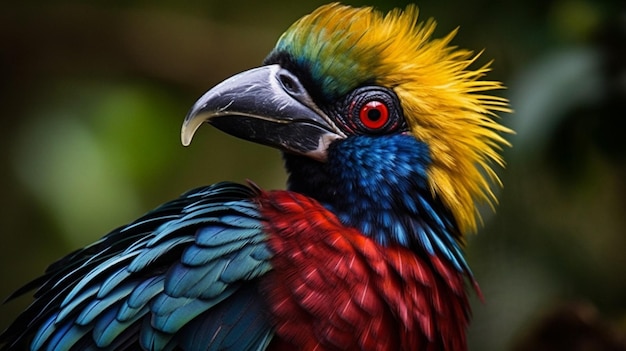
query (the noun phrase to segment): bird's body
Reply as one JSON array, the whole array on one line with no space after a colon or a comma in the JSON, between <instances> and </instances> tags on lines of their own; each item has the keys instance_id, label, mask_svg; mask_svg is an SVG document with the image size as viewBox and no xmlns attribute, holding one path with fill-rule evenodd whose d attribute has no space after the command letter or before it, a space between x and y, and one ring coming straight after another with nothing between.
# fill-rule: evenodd
<instances>
[{"instance_id":1,"label":"bird's body","mask_svg":"<svg viewBox=\"0 0 626 351\"><path fill-rule=\"evenodd\" d=\"M469 310L466 286L476 284L462 253L462 235L476 226L475 200L491 200L487 176L497 180L488 163L500 163L499 144L507 144L498 134L507 131L490 117L496 111L507 111L506 101L480 92L500 87L499 83L478 80L488 69L467 70L475 58L472 53L447 46L452 36L430 41L434 23L416 24L417 12L413 6L384 16L368 8L358 9L333 4L324 6L297 22L283 35L263 66L229 78L208 92L196 104L184 122L182 137L186 145L199 125L206 121L230 134L283 149L289 179L288 190L264 191L253 185L221 183L188 192L130 224L117 229L93 245L73 253L49 267L45 275L22 288L16 294L38 287L34 303L0 337L5 349L55 350L60 349L95 350L127 349L170 350L279 350L465 350Z\"/></svg>"}]
</instances>

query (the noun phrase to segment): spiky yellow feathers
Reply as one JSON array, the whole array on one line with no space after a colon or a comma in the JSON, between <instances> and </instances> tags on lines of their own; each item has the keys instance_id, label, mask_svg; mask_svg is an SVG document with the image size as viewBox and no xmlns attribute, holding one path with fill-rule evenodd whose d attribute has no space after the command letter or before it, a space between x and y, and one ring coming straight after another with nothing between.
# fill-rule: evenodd
<instances>
[{"instance_id":1,"label":"spiky yellow feathers","mask_svg":"<svg viewBox=\"0 0 626 351\"><path fill-rule=\"evenodd\" d=\"M481 54L450 45L456 30L441 38L432 38L436 23L433 19L418 23L418 8L410 4L404 11L395 9L385 15L369 7L353 8L334 3L319 8L292 25L278 41L277 49L287 49L297 57L307 59L313 79L317 79L329 98L341 95L367 81L393 89L399 98L412 134L430 147L432 162L428 172L431 190L453 212L462 233L475 231L480 218L477 208L479 202L491 204L497 201L490 184L500 185L499 179L492 167L494 163L503 167L502 147L510 144L501 135L512 131L499 123L497 113L510 111L507 99L487 93L504 87L500 82L481 79L490 69L490 62L475 69L470 68Z\"/></svg>"}]
</instances>

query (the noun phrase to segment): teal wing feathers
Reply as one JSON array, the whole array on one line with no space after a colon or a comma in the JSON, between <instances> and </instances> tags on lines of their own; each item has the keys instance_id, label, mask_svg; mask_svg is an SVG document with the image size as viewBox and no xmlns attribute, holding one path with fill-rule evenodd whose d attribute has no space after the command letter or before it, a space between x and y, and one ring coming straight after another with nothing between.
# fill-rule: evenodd
<instances>
[{"instance_id":1,"label":"teal wing feathers","mask_svg":"<svg viewBox=\"0 0 626 351\"><path fill-rule=\"evenodd\" d=\"M246 186L233 183L220 183L191 191L174 200L159 207L133 223L115 230L93 244L69 255L50 266L44 275L17 291L10 299L37 287L35 301L0 337L2 349L25 349L28 343L31 350L111 350L144 348L149 350L196 349L228 349L236 345L239 350L263 350L273 335L258 293L258 279L271 269L270 263L271 253L267 247L262 218L254 200L255 192Z\"/></svg>"}]
</instances>

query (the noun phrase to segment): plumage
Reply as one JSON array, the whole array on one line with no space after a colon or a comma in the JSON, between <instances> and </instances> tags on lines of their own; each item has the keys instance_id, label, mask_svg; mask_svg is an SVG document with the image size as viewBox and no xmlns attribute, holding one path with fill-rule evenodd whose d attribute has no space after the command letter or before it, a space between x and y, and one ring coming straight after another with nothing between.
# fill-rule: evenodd
<instances>
[{"instance_id":1,"label":"plumage","mask_svg":"<svg viewBox=\"0 0 626 351\"><path fill-rule=\"evenodd\" d=\"M464 339L465 328L459 328L434 334L440 324L465 325L468 318L467 297L463 292L464 276L437 276L431 271L433 263L419 257L403 246L382 246L353 228L347 227L323 206L310 198L291 192L278 191L261 197L267 218L284 218L267 222L270 237L269 244L275 255L269 278L263 282L278 334L297 345L307 345L306 349L314 348L317 342L327 349L348 350L398 350L443 349L458 350ZM446 299L444 304L431 304Z\"/></svg>"},{"instance_id":2,"label":"plumage","mask_svg":"<svg viewBox=\"0 0 626 351\"><path fill-rule=\"evenodd\" d=\"M490 65L469 69L479 55L449 45L455 32L439 39L431 38L436 22L418 23L415 5L383 15L371 8L355 8L331 3L298 20L282 35L262 66L238 74L213 87L195 103L182 125L181 140L188 146L197 128L205 122L235 136L280 149L289 175L287 190L264 191L253 184L220 183L192 190L51 265L43 276L19 289L11 298L36 288L33 303L0 336L0 349L153 350L205 350L212 349L261 350L466 350L466 330L470 317L466 286L478 287L463 254L463 235L476 229L478 218L476 203L496 201L490 183L500 184L491 164L504 165L499 150L508 144L501 134L511 132L496 121L496 112L508 112L507 100L487 94L502 84L481 79Z\"/></svg>"}]
</instances>

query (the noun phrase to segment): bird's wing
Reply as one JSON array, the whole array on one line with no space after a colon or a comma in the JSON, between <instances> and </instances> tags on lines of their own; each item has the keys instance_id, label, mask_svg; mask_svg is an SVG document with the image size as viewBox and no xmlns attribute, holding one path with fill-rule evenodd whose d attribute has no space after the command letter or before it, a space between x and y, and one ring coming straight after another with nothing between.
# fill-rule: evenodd
<instances>
[{"instance_id":1,"label":"bird's wing","mask_svg":"<svg viewBox=\"0 0 626 351\"><path fill-rule=\"evenodd\" d=\"M189 349L230 349L236 344L238 350L263 350L273 336L257 291L257 279L271 269L269 261L271 254L267 247L262 218L254 199L255 191L245 186L232 183L220 183L191 191L161 206L129 225L116 229L92 245L74 252L50 266L44 275L13 294L9 299L37 287L34 303L0 336L0 344L5 343L3 349L23 349L28 341L32 350L105 349L136 349L138 345L150 350Z\"/></svg>"}]
</instances>

